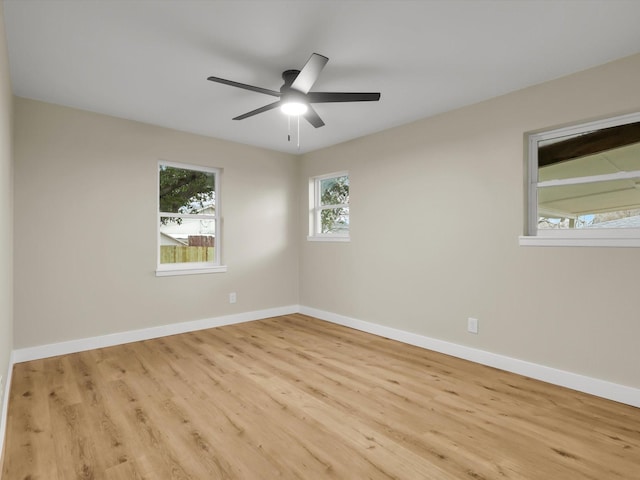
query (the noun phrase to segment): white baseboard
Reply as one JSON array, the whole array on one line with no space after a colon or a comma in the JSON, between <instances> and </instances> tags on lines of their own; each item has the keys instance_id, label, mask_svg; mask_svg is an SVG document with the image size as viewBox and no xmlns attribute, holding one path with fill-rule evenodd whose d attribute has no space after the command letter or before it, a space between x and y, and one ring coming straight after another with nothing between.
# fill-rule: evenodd
<instances>
[{"instance_id":1,"label":"white baseboard","mask_svg":"<svg viewBox=\"0 0 640 480\"><path fill-rule=\"evenodd\" d=\"M235 324L299 312L299 305L287 306L248 312L160 326L68 341L32 347L17 349L13 351L13 362L17 363L84 351L134 342L216 327Z\"/></svg>"},{"instance_id":2,"label":"white baseboard","mask_svg":"<svg viewBox=\"0 0 640 480\"><path fill-rule=\"evenodd\" d=\"M614 383L509 357L400 330L305 306L300 306L300 313L341 325L387 338L460 358L568 388L640 408L640 389Z\"/></svg>"},{"instance_id":3,"label":"white baseboard","mask_svg":"<svg viewBox=\"0 0 640 480\"><path fill-rule=\"evenodd\" d=\"M14 363L14 355L11 353L8 367L6 375L4 378L4 388L0 413L0 477L3 467L3 452L7 421L9 397Z\"/></svg>"},{"instance_id":4,"label":"white baseboard","mask_svg":"<svg viewBox=\"0 0 640 480\"><path fill-rule=\"evenodd\" d=\"M299 312L299 305L281 307L261 310L173 324L105 335L13 350L11 354L7 373L5 379L0 418L0 460L2 460L2 456L6 431L9 399L14 364L27 361L40 359L99 348L112 346L187 332L263 319L283 315ZM0 474L2 466L0 461Z\"/></svg>"},{"instance_id":5,"label":"white baseboard","mask_svg":"<svg viewBox=\"0 0 640 480\"><path fill-rule=\"evenodd\" d=\"M568 388L587 393L640 408L640 389L630 387L497 354L436 339L397 329L352 318L341 315L304 306L292 305L281 307L143 329L14 350L11 355L5 382L0 418L0 460L3 451L7 422L8 407L12 377L13 365L21 362L155 338L204 329L246 322L295 313L301 313L334 323L405 343L457 357Z\"/></svg>"},{"instance_id":6,"label":"white baseboard","mask_svg":"<svg viewBox=\"0 0 640 480\"><path fill-rule=\"evenodd\" d=\"M0 423L0 449L6 423L6 412L13 364L27 361L156 338L210 328L246 322L295 313L301 313L334 323L420 347L554 384L640 408L640 389L610 382L558 369L425 336L309 307L296 305L286 306L148 328L14 350L6 379Z\"/></svg>"}]
</instances>

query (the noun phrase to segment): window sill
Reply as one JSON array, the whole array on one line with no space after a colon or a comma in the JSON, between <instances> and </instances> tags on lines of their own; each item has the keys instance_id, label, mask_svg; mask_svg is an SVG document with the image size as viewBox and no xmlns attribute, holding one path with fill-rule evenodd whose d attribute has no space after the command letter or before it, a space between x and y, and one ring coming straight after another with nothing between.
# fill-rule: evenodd
<instances>
[{"instance_id":1,"label":"window sill","mask_svg":"<svg viewBox=\"0 0 640 480\"><path fill-rule=\"evenodd\" d=\"M205 267L189 268L178 268L174 267L170 268L158 268L156 271L156 277L167 276L190 275L202 274L223 273L227 271L227 265L222 265L220 266Z\"/></svg>"},{"instance_id":2,"label":"window sill","mask_svg":"<svg viewBox=\"0 0 640 480\"><path fill-rule=\"evenodd\" d=\"M613 236L609 237L601 236L586 236L568 235L564 236L556 235L550 236L541 235L537 236L519 236L519 246L550 247L640 247L640 237L624 236Z\"/></svg>"},{"instance_id":3,"label":"window sill","mask_svg":"<svg viewBox=\"0 0 640 480\"><path fill-rule=\"evenodd\" d=\"M317 242L350 242L350 237L348 236L308 236L307 239L308 241Z\"/></svg>"}]
</instances>

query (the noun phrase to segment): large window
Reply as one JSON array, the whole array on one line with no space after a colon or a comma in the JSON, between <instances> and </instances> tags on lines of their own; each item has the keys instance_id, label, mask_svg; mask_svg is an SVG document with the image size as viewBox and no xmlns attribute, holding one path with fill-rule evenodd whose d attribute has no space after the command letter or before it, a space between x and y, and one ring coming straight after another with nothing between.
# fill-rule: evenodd
<instances>
[{"instance_id":1,"label":"large window","mask_svg":"<svg viewBox=\"0 0 640 480\"><path fill-rule=\"evenodd\" d=\"M640 113L637 113L528 135L528 215L526 236L521 238L521 244L527 245L582 246L640 246Z\"/></svg>"},{"instance_id":2,"label":"large window","mask_svg":"<svg viewBox=\"0 0 640 480\"><path fill-rule=\"evenodd\" d=\"M310 179L309 187L310 209L310 217L309 240L349 241L349 179L348 172L340 172L331 174L314 177Z\"/></svg>"},{"instance_id":3,"label":"large window","mask_svg":"<svg viewBox=\"0 0 640 480\"><path fill-rule=\"evenodd\" d=\"M196 273L206 273L227 270L220 263L220 219L219 169L208 168L161 162L158 171L158 257L157 276Z\"/></svg>"}]
</instances>

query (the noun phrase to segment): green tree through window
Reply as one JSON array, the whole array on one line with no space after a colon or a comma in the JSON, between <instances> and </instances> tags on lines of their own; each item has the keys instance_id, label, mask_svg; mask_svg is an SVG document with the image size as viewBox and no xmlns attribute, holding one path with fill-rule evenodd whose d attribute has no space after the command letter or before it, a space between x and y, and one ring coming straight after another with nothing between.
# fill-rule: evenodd
<instances>
[{"instance_id":1,"label":"green tree through window","mask_svg":"<svg viewBox=\"0 0 640 480\"><path fill-rule=\"evenodd\" d=\"M166 163L160 163L158 174L158 265L157 274L180 270L200 271L220 266L219 205L220 199L217 190L219 170L211 167L203 167Z\"/></svg>"},{"instance_id":2,"label":"green tree through window","mask_svg":"<svg viewBox=\"0 0 640 480\"><path fill-rule=\"evenodd\" d=\"M349 225L349 211L348 207L349 199L349 176L342 176L324 179L320 181L320 203L322 207L320 216L321 218L321 233L332 233L348 231Z\"/></svg>"},{"instance_id":3,"label":"green tree through window","mask_svg":"<svg viewBox=\"0 0 640 480\"><path fill-rule=\"evenodd\" d=\"M202 208L208 203L213 203L215 196L215 184L214 173L204 171L192 170L164 165L160 165L159 196L159 206L161 212L182 213L186 214L193 213ZM182 219L178 217L162 217L162 224L172 221L181 223Z\"/></svg>"}]
</instances>

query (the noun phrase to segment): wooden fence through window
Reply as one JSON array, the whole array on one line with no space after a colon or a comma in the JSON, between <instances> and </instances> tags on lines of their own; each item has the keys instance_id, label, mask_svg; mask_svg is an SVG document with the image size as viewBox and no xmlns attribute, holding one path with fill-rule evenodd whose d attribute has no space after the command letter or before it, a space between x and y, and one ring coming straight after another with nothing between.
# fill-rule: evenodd
<instances>
[{"instance_id":1,"label":"wooden fence through window","mask_svg":"<svg viewBox=\"0 0 640 480\"><path fill-rule=\"evenodd\" d=\"M162 244L160 254L160 264L171 263L209 262L215 261L214 247L198 246L185 246L163 245Z\"/></svg>"}]
</instances>

